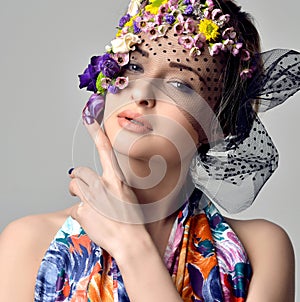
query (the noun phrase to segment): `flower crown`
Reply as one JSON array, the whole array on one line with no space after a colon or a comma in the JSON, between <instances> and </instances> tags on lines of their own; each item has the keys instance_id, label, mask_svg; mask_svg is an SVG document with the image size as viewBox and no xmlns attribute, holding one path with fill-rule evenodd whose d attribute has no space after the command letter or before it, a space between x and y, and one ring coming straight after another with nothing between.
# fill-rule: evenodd
<instances>
[{"instance_id":1,"label":"flower crown","mask_svg":"<svg viewBox=\"0 0 300 302\"><path fill-rule=\"evenodd\" d=\"M127 14L122 17L119 22L118 31L115 39L111 41L111 45L106 47L106 53L102 56L94 56L82 75L79 76L80 80L80 87L104 96L107 91L111 93L117 93L119 89L123 89L127 87L129 78L120 76L122 67L127 65L129 61L129 52L135 50L135 45L141 43L141 39L138 36L141 32L146 33L151 40L155 40L166 35L167 31L172 30L178 35L178 43L189 51L189 55L194 57L201 55L206 44L211 56L217 55L221 52L227 52L234 56L240 56L241 60L245 62L245 67L240 74L242 79L252 78L253 68L250 67L250 52L244 48L243 42L239 38L234 28L229 26L230 14L224 14L221 9L215 7L214 0L131 0L129 5Z\"/></svg>"}]
</instances>

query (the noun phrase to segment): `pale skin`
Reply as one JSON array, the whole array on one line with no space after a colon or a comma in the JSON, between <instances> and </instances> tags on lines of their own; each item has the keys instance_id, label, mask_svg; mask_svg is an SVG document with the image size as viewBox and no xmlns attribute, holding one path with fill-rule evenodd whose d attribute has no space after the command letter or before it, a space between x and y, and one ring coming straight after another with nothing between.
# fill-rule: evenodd
<instances>
[{"instance_id":1,"label":"pale skin","mask_svg":"<svg viewBox=\"0 0 300 302\"><path fill-rule=\"evenodd\" d=\"M94 242L109 252L116 260L120 269L130 301L137 302L159 301L170 302L182 301L171 279L162 259L176 213L158 221L144 224L134 224L118 222L102 215L90 206L89 201L101 194L100 199L104 202L111 202L104 189L111 190L122 200L134 203L150 203L167 195L175 185L183 186L183 181L178 178L180 167L188 168L192 154L187 153L183 161L179 159L178 155L175 151L162 154L168 164L165 178L154 188L142 190L129 187L121 179L111 155L115 137L120 129L115 117L123 108L108 117L105 122L106 133L105 135L98 124L86 125L88 131L95 143L103 169L102 177L87 167L76 167L72 173L69 189L71 194L77 197L84 203L80 206L76 205L63 211L21 218L8 225L0 236L0 301L25 302L33 301L36 275L43 257L55 235L67 218L71 216L76 219ZM295 268L293 246L287 234L280 226L265 220L227 220L242 242L249 256L253 271L247 302L294 302ZM158 114L176 121L186 129L196 144L199 144L198 134L176 106L166 103L142 98L133 94L139 91L134 89L131 95L133 101L126 108L142 114ZM133 172L143 177L148 168L148 161L151 156L172 147L167 139L151 139L144 137L129 154ZM143 59L138 66L133 64L133 76L137 76L136 68L142 66L144 75L151 77L168 77L158 73L169 69L161 62ZM120 169L126 179L133 177L129 172ZM109 96L107 102L113 101L116 96ZM125 91L123 96L128 96L129 90ZM182 74L182 78L191 76Z\"/></svg>"}]
</instances>

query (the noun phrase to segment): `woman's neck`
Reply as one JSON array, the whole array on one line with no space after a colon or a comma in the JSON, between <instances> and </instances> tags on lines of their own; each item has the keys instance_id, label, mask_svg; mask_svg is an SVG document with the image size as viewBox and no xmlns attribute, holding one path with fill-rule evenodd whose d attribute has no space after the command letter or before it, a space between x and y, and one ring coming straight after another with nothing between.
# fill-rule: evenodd
<instances>
[{"instance_id":1,"label":"woman's neck","mask_svg":"<svg viewBox=\"0 0 300 302\"><path fill-rule=\"evenodd\" d=\"M190 159L186 159L185 163L182 160L177 163L171 165L161 161L161 158L157 157L153 157L150 161L138 159L130 158L121 154L116 154L117 159L125 180L135 193L139 202L146 211L146 221L149 222L160 220L176 212L185 201L187 197L192 191L194 186L189 179L188 174L190 163Z\"/></svg>"}]
</instances>

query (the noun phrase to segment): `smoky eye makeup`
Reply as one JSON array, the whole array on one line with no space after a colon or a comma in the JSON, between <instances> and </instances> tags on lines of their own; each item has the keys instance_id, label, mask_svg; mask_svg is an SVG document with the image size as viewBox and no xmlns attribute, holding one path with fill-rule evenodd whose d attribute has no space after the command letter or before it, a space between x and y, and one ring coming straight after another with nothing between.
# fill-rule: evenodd
<instances>
[{"instance_id":1,"label":"smoky eye makeup","mask_svg":"<svg viewBox=\"0 0 300 302\"><path fill-rule=\"evenodd\" d=\"M187 94L193 94L195 92L193 88L190 84L180 80L174 80L176 79L167 81L167 83L180 92Z\"/></svg>"},{"instance_id":2,"label":"smoky eye makeup","mask_svg":"<svg viewBox=\"0 0 300 302\"><path fill-rule=\"evenodd\" d=\"M131 59L127 65L123 67L125 72L127 71L128 72L132 74L143 74L144 72L144 68L142 64L135 60L133 60Z\"/></svg>"}]
</instances>

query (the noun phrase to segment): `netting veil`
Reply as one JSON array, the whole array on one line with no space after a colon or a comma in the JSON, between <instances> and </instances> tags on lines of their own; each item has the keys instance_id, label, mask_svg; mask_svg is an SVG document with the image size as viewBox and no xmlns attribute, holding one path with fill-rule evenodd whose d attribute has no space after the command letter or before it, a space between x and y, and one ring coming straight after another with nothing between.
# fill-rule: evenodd
<instances>
[{"instance_id":1,"label":"netting veil","mask_svg":"<svg viewBox=\"0 0 300 302\"><path fill-rule=\"evenodd\" d=\"M218 204L225 210L230 213L237 213L242 211L250 206L263 186L278 166L278 152L271 138L257 115L255 117L252 126L248 131L241 131L237 136L228 136L221 142L210 148L206 155L198 155L194 157L191 165L190 172L195 186L205 193L210 199ZM261 57L263 64L263 72L257 75L253 78L245 95L241 103L245 106L258 102L258 112L264 112L282 103L294 94L300 89L300 53L292 50L276 49L262 53Z\"/></svg>"}]
</instances>

